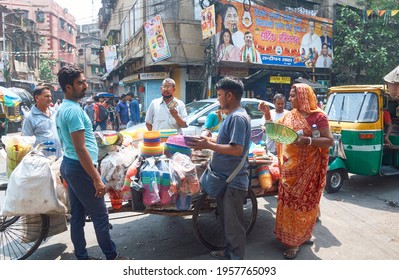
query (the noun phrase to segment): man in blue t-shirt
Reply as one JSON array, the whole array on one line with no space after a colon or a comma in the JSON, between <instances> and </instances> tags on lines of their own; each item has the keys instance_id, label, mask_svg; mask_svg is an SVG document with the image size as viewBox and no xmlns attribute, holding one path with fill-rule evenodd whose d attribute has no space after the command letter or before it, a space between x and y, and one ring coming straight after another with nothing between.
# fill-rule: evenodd
<instances>
[{"instance_id":1,"label":"man in blue t-shirt","mask_svg":"<svg viewBox=\"0 0 399 280\"><path fill-rule=\"evenodd\" d=\"M135 95L131 92L128 92L127 95L129 102L129 112L130 110L129 117L129 121L127 125L127 128L132 127L130 126L136 125L140 123L140 108L137 95Z\"/></svg>"},{"instance_id":2,"label":"man in blue t-shirt","mask_svg":"<svg viewBox=\"0 0 399 280\"><path fill-rule=\"evenodd\" d=\"M251 133L251 129L250 118L240 104L244 89L242 81L237 78L231 77L225 77L216 84L217 95L220 106L227 115L226 119L221 123L216 143L211 140L211 138L203 136L200 140L190 140L190 146L196 150L209 149L214 151L212 161L210 162L211 168L215 173L227 179L229 176L240 163L243 157L246 156L249 148ZM211 256L222 259L243 259L245 254L246 235L244 223L243 204L249 184L248 171L248 164L246 160L244 165L233 180L228 184L225 193L219 198L217 198L217 205L224 230L225 238L225 249L222 251L215 251L211 252Z\"/></svg>"},{"instance_id":3,"label":"man in blue t-shirt","mask_svg":"<svg viewBox=\"0 0 399 280\"><path fill-rule=\"evenodd\" d=\"M126 94L122 94L119 102L118 103L116 108L117 118L119 125L119 129L121 130L126 128L127 124L129 121L129 108L127 102L127 96Z\"/></svg>"},{"instance_id":4,"label":"man in blue t-shirt","mask_svg":"<svg viewBox=\"0 0 399 280\"><path fill-rule=\"evenodd\" d=\"M61 104L56 116L56 121L57 131L62 144L64 155L60 170L63 178L67 183L71 208L70 231L75 255L78 260L87 260L96 258L89 256L86 247L84 228L85 224L86 213L88 213L92 219L98 243L107 260L124 259L118 255L115 245L110 236L108 214L104 199L106 189L101 177L96 167L98 162L98 149L91 122L88 116L81 107L79 102L85 95L88 85L82 70L74 66L64 66L58 73L58 81L64 93L65 99Z\"/></svg>"}]
</instances>

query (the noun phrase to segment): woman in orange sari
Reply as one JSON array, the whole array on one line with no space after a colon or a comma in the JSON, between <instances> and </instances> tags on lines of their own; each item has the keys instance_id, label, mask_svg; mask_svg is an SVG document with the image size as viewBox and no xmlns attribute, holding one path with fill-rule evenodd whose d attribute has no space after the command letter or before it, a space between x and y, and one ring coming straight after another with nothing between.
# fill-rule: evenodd
<instances>
[{"instance_id":1,"label":"woman in orange sari","mask_svg":"<svg viewBox=\"0 0 399 280\"><path fill-rule=\"evenodd\" d=\"M333 137L330 131L327 117L325 113L317 107L317 99L311 87L306 84L293 84L289 98L293 109L277 122L293 129L297 132L302 131L294 143L287 145L279 143L276 145L281 177L278 193L278 202L276 218L275 234L277 239L283 243L287 248L283 256L287 259L295 259L302 244L310 240L317 218L320 200L325 186L328 161L329 147L333 145ZM270 120L270 111L266 104L262 104L258 107L265 115L265 120ZM312 124L316 124L321 137L312 137Z\"/></svg>"}]
</instances>

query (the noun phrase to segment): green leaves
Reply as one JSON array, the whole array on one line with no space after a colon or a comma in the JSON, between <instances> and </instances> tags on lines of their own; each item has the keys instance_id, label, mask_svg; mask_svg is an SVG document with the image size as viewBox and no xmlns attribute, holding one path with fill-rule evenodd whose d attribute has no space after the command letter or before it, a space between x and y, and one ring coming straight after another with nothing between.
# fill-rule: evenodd
<instances>
[{"instance_id":1,"label":"green leaves","mask_svg":"<svg viewBox=\"0 0 399 280\"><path fill-rule=\"evenodd\" d=\"M44 57L40 57L40 61L39 68L40 79L47 83L53 82L55 78L55 75L53 75L52 70L52 66L53 68L56 64L56 60L53 60L49 58Z\"/></svg>"},{"instance_id":2,"label":"green leaves","mask_svg":"<svg viewBox=\"0 0 399 280\"><path fill-rule=\"evenodd\" d=\"M333 84L379 84L383 83L383 77L399 64L399 16L391 17L388 22L384 17L365 18L364 11L357 10L344 6L337 9L337 15L335 23L334 36L334 51L333 78Z\"/></svg>"}]
</instances>

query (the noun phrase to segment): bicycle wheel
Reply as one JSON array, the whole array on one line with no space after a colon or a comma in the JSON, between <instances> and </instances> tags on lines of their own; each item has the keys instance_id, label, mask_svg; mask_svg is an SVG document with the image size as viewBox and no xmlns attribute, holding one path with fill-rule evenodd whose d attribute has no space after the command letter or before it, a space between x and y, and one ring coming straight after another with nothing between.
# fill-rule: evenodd
<instances>
[{"instance_id":1,"label":"bicycle wheel","mask_svg":"<svg viewBox=\"0 0 399 280\"><path fill-rule=\"evenodd\" d=\"M49 215L40 215L16 216L11 217L0 216L0 260L23 260L29 257L36 250L47 235L49 228Z\"/></svg>"},{"instance_id":2,"label":"bicycle wheel","mask_svg":"<svg viewBox=\"0 0 399 280\"><path fill-rule=\"evenodd\" d=\"M194 205L193 215L192 220L196 236L202 244L211 250L222 250L224 247L224 235L222 226L216 205L216 199L210 197L206 194L202 194ZM255 194L252 189L249 189L243 206L246 235L248 236L252 230L256 221L257 215L257 200Z\"/></svg>"}]
</instances>

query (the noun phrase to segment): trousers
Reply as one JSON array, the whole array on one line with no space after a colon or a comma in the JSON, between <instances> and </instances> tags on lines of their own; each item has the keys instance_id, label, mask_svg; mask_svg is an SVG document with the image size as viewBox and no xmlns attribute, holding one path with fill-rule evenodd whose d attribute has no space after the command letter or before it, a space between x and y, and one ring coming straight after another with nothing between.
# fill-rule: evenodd
<instances>
[{"instance_id":1,"label":"trousers","mask_svg":"<svg viewBox=\"0 0 399 280\"><path fill-rule=\"evenodd\" d=\"M108 212L105 203L104 197L98 198L95 195L95 188L92 180L81 165L79 161L64 157L60 167L61 174L68 184L68 191L70 202L71 210L70 229L72 242L74 246L75 255L78 260L88 259L88 253L86 247L86 243L84 230L86 214L89 214L93 223L97 241L106 259L111 260L116 258L118 254L114 243L111 239L109 228L109 221Z\"/></svg>"}]
</instances>

